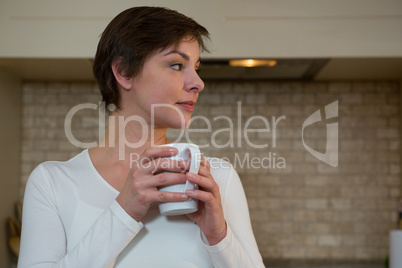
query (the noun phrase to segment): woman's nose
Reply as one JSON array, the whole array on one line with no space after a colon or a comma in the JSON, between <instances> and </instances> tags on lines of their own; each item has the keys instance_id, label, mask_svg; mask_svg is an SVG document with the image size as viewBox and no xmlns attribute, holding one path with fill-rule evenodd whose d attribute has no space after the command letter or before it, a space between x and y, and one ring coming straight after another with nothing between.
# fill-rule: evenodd
<instances>
[{"instance_id":1,"label":"woman's nose","mask_svg":"<svg viewBox=\"0 0 402 268\"><path fill-rule=\"evenodd\" d=\"M188 85L187 83L186 89L187 91L192 92L198 93L202 91L203 90L205 85L201 78L200 78L198 74L194 69L194 71L189 78Z\"/></svg>"}]
</instances>

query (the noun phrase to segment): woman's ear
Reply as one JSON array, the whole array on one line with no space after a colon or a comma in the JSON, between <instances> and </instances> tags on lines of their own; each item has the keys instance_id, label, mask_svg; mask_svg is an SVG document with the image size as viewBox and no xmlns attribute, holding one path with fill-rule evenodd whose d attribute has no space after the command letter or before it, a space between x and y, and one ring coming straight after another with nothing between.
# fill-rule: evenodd
<instances>
[{"instance_id":1,"label":"woman's ear","mask_svg":"<svg viewBox=\"0 0 402 268\"><path fill-rule=\"evenodd\" d=\"M127 77L124 72L124 68L122 68L121 64L120 66L121 58L116 58L112 63L112 70L116 80L121 87L125 90L127 90L127 91L132 89L132 77Z\"/></svg>"}]
</instances>

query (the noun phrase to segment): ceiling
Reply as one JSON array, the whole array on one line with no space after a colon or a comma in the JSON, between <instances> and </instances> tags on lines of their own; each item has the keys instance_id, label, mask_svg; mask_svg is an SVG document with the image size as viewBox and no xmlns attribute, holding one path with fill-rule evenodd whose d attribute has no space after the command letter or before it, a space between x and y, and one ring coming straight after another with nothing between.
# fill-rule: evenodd
<instances>
[{"instance_id":1,"label":"ceiling","mask_svg":"<svg viewBox=\"0 0 402 268\"><path fill-rule=\"evenodd\" d=\"M227 60L207 59L203 61L200 76L204 79L218 79L248 80L255 79L278 80L402 80L402 58L338 58L334 59L276 59L278 63L273 67L230 67ZM25 81L93 81L92 68L92 61L89 59L68 59L0 58L0 67L14 73Z\"/></svg>"}]
</instances>

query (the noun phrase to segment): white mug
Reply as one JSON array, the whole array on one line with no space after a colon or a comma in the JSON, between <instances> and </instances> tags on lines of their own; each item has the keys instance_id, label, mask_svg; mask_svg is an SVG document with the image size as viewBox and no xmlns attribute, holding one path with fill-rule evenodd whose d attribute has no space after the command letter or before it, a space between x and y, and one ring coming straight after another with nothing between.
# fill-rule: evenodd
<instances>
[{"instance_id":1,"label":"white mug","mask_svg":"<svg viewBox=\"0 0 402 268\"><path fill-rule=\"evenodd\" d=\"M177 154L171 157L167 158L180 161L184 160L188 161L191 160L189 172L193 173L198 174L199 169L201 160L201 154L199 149L197 145L185 143L174 143L170 144L166 144L161 146L169 146L174 147L178 150ZM189 198L188 200L177 202L159 202L159 208L161 215L167 216L187 214L198 211L198 200ZM158 191L174 192L178 192L183 193L187 190L191 190L198 189L198 186L188 181L184 184L179 184L162 187Z\"/></svg>"}]
</instances>

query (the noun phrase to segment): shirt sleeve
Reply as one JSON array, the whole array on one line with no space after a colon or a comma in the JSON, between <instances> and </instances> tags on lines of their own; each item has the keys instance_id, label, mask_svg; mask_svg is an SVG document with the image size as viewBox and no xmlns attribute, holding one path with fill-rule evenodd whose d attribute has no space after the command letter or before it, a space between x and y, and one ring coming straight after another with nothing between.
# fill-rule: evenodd
<instances>
[{"instance_id":1,"label":"shirt sleeve","mask_svg":"<svg viewBox=\"0 0 402 268\"><path fill-rule=\"evenodd\" d=\"M226 188L224 190L223 201L224 214L227 225L227 235L221 242L213 246L209 246L204 235L202 235L202 239L209 253L216 268L244 268L248 267L253 268L265 268L252 229L246 197L239 176L231 164L230 167L231 169Z\"/></svg>"},{"instance_id":2,"label":"shirt sleeve","mask_svg":"<svg viewBox=\"0 0 402 268\"><path fill-rule=\"evenodd\" d=\"M62 221L58 212L52 192L51 185L42 171L41 165L32 172L27 184L24 197L23 221L21 240L20 257L18 261L18 267L23 268L28 267L32 268L57 267L113 267L115 261L118 255L143 227L142 223L137 222L127 215L117 202L115 201L105 210L93 224L86 234L74 248L67 252L67 239Z\"/></svg>"}]
</instances>

